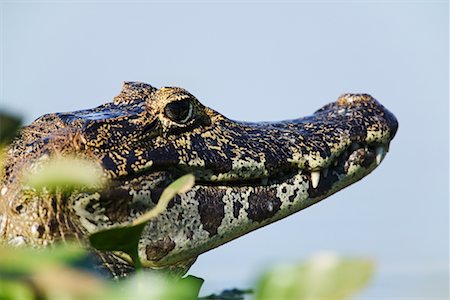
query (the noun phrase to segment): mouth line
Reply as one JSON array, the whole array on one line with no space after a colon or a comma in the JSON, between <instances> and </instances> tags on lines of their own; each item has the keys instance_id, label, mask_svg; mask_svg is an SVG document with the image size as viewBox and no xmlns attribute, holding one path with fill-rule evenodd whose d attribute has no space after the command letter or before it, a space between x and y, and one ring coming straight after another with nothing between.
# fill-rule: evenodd
<instances>
[{"instance_id":1,"label":"mouth line","mask_svg":"<svg viewBox=\"0 0 450 300\"><path fill-rule=\"evenodd\" d=\"M322 168L311 170L298 168L294 165L280 169L266 177L258 177L249 179L220 181L213 181L203 178L196 178L196 185L206 186L227 187L244 187L248 186L255 187L267 187L285 182L293 178L294 176L303 175L307 177L311 188L315 189L322 185L322 181L327 181L327 186L336 183L343 177L351 173L353 168L358 168L363 167L367 169L375 162L377 167L380 164L387 152L388 148L388 144L370 143L361 143L353 142L347 148L340 153L330 162Z\"/></svg>"},{"instance_id":2,"label":"mouth line","mask_svg":"<svg viewBox=\"0 0 450 300\"><path fill-rule=\"evenodd\" d=\"M366 174L376 168L384 158L388 150L389 143L377 143L353 142L321 167L313 169L301 168L294 164L284 166L274 171L268 176L257 176L245 179L219 180L210 180L208 175L207 177L200 175L203 170L196 168L193 169L184 167L155 168L141 171L139 175L119 177L114 180L124 181L137 179L137 177L160 173L170 177L172 181L185 174L192 173L195 175L195 186L203 186L221 188L227 187L232 188L243 188L247 187L268 188L287 182L291 181L295 178L301 177L303 182L308 181L310 191L314 194L318 193L320 194L332 188L337 183L341 181L346 181L348 186L348 178L362 173Z\"/></svg>"}]
</instances>

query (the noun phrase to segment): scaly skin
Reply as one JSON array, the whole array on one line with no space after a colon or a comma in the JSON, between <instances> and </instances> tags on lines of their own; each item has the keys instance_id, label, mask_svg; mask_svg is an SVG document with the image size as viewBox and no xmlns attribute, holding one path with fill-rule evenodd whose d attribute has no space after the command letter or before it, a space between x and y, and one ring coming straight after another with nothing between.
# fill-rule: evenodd
<instances>
[{"instance_id":1,"label":"scaly skin","mask_svg":"<svg viewBox=\"0 0 450 300\"><path fill-rule=\"evenodd\" d=\"M76 239L86 245L86 234L115 225L128 222L154 206L163 189L175 179L186 173L194 173L197 182L192 190L175 198L166 211L150 222L145 229L139 245L139 255L144 266L156 269L168 269L184 273L199 254L312 205L370 173L383 159L396 132L398 124L396 118L373 98L365 94L346 94L307 117L283 122L246 123L233 121L203 105L186 90L178 88L156 88L144 83L127 82L115 100L93 109L45 115L24 128L9 150L6 169L0 185L0 238L12 245L23 244L45 246L61 240ZM67 155L89 159L100 166L108 183L106 188L97 191L77 190L69 195L39 193L21 183L22 175L52 157ZM109 253L98 253L101 263L115 276L122 276L131 270L126 257Z\"/></svg>"}]
</instances>

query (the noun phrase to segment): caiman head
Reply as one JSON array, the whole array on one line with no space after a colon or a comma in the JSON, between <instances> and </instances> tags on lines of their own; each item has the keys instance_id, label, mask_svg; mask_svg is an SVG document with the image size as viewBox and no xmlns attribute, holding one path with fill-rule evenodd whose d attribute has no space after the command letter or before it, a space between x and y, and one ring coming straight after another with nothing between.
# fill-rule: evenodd
<instances>
[{"instance_id":1,"label":"caiman head","mask_svg":"<svg viewBox=\"0 0 450 300\"><path fill-rule=\"evenodd\" d=\"M149 222L144 231L139 246L139 254L143 265L152 268L168 268L175 265L188 265L200 254L245 234L310 206L364 177L377 167L383 159L396 132L398 125L395 116L368 94L344 94L335 102L324 106L310 116L287 121L254 123L232 121L219 113L203 105L185 89L169 87L158 89L143 83L127 82L114 101L93 109L47 115L42 117L24 129L21 136L12 146L11 157L3 183L3 226L0 231L4 239L17 241L17 237L22 237L25 243L43 244L57 240L75 231L78 237L112 226L128 222L155 206L163 190L178 177L188 173L195 174L196 184L190 191L175 197L165 212ZM31 217L21 213L30 202L23 203L21 194L13 187L15 174L29 164L23 161L35 162L56 154L73 154L86 158L99 164L108 180L107 188L97 191L74 191L65 202L69 204L63 213L51 215L48 208L43 216L39 215L43 204L35 197L34 209L39 216ZM22 222L24 226L15 226L13 222Z\"/></svg>"}]
</instances>

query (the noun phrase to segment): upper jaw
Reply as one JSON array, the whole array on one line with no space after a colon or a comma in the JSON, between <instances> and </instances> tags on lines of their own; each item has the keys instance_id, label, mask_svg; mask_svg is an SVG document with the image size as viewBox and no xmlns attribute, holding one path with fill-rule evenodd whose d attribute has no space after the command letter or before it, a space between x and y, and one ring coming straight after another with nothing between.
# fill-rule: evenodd
<instances>
[{"instance_id":1,"label":"upper jaw","mask_svg":"<svg viewBox=\"0 0 450 300\"><path fill-rule=\"evenodd\" d=\"M227 146L222 149L229 152L226 163L233 166L228 170L220 171L216 164L221 161L207 161L202 168L191 162L181 162L181 168L195 173L198 179L205 183L218 185L225 182L229 185L244 184L256 184L267 185L267 182L276 181L300 172L308 173L313 187L317 187L320 179L327 176L330 171L339 169L339 174L346 174L349 170L358 166L371 170L380 164L389 149L389 143L395 136L398 126L396 117L369 95L345 94L339 98L337 102L326 105L311 116L294 120L274 123L245 123L235 122L225 119L222 123L222 134L226 136L235 135L234 148ZM203 150L215 152L214 148ZM208 138L203 141L208 146Z\"/></svg>"},{"instance_id":2,"label":"upper jaw","mask_svg":"<svg viewBox=\"0 0 450 300\"><path fill-rule=\"evenodd\" d=\"M358 180L369 173L379 165L384 158L388 150L388 144L367 144L354 142L348 147L319 168L314 169L298 168L282 169L272 174L266 176L224 180L225 176L219 179L215 177L204 178L204 173L196 173L196 169L190 171L196 175L197 180L196 184L202 186L235 187L237 188L250 186L263 188L264 187L270 188L284 182L292 181L296 177L302 177L301 181L308 181L310 192L312 196L317 196L327 194L330 190L338 188L339 189L353 182ZM349 182L349 178L353 178L352 182Z\"/></svg>"},{"instance_id":3,"label":"upper jaw","mask_svg":"<svg viewBox=\"0 0 450 300\"><path fill-rule=\"evenodd\" d=\"M152 141L150 148L139 149L142 153L140 158L145 164L133 163L134 157L129 157L130 164L126 165L123 173L134 178L133 173L148 173L164 170L180 174L190 172L195 174L199 182L218 185L261 184L276 180L281 180L300 172L310 173L312 186L318 186L319 179L326 177L327 173L342 162L342 170L347 171L359 164L366 168L375 162L374 167L381 161L388 149L389 143L395 135L398 125L394 116L374 99L368 95L346 94L333 103L327 105L308 117L276 123L248 123L232 121L215 112L212 117L214 121L210 126L203 128L196 128L189 132ZM119 155L126 157L128 153Z\"/></svg>"}]
</instances>

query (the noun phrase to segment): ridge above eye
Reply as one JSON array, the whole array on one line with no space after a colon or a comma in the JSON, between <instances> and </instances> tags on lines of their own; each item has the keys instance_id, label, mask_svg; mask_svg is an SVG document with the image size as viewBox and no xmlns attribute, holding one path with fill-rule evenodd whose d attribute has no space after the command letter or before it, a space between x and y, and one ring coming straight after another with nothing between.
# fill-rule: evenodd
<instances>
[{"instance_id":1,"label":"ridge above eye","mask_svg":"<svg viewBox=\"0 0 450 300\"><path fill-rule=\"evenodd\" d=\"M182 124L186 123L191 119L193 110L193 106L190 100L191 99L183 99L181 100L174 101L170 103L169 103L165 106L164 111L165 115L174 122Z\"/></svg>"}]
</instances>

